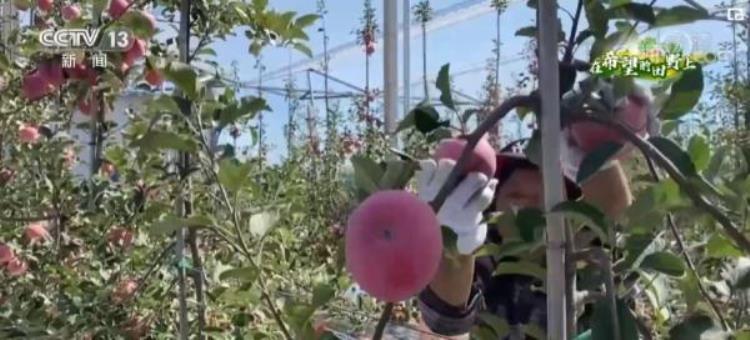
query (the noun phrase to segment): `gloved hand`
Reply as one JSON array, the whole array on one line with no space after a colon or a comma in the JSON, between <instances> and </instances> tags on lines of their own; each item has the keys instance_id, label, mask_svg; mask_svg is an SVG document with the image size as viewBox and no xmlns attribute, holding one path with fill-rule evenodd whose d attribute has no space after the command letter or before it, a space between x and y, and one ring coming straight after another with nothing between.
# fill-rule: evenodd
<instances>
[{"instance_id":1,"label":"gloved hand","mask_svg":"<svg viewBox=\"0 0 750 340\"><path fill-rule=\"evenodd\" d=\"M648 90L638 86L635 86L631 94L623 98L615 105L616 109L615 114L619 116L631 116L645 114L645 126L632 126L640 136L647 139L651 136L659 135L660 125L652 101L652 96ZM561 134L561 161L564 174L575 181L580 164L588 153L578 146L573 138L570 126L564 128ZM626 142L620 151L605 164L600 170L606 169L615 165L617 160L624 160L631 156L635 148L632 144ZM642 112L636 115L636 111Z\"/></svg>"},{"instance_id":2,"label":"gloved hand","mask_svg":"<svg viewBox=\"0 0 750 340\"><path fill-rule=\"evenodd\" d=\"M484 210L492 203L497 183L496 178L488 178L484 173L473 172L468 174L448 196L437 215L439 222L453 231L458 236L457 247L459 253L465 255L470 254L485 242L487 231L487 224L482 222ZM421 200L428 202L434 200L456 163L448 158L437 161L429 159L420 161L420 169L417 173L418 183L418 195Z\"/></svg>"}]
</instances>

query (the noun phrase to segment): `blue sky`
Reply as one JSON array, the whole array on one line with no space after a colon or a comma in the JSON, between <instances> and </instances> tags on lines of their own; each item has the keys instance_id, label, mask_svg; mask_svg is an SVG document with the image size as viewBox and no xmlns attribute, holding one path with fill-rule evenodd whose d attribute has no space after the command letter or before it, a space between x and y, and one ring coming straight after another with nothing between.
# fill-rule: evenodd
<instances>
[{"instance_id":1,"label":"blue sky","mask_svg":"<svg viewBox=\"0 0 750 340\"><path fill-rule=\"evenodd\" d=\"M428 77L434 77L442 64L451 63L452 74L485 66L487 59L492 57L493 40L495 36L495 14L488 9L485 14L475 15L467 20L440 28L428 33ZM331 48L354 41L353 31L358 27L363 5L363 1L339 0L326 0L328 12L326 19ZM650 33L663 39L682 41L689 45L691 38L699 43L698 49L716 50L721 40L729 38L731 32L727 24L713 21L703 21L689 25L681 26ZM534 23L534 11L525 5L525 1L512 1L502 17L502 59L517 59L528 39L514 36L516 30ZM258 70L254 68L257 60L248 53L244 34L235 38L215 43L213 47L218 53L217 61L229 70L232 62L237 62L240 80L253 81L258 79ZM283 156L285 145L282 131L287 119L287 104L282 96L265 94L273 112L266 114L268 141L273 148L270 156L274 161ZM330 75L364 88L365 75L364 53L360 47L351 51L335 55L330 63ZM267 72L274 72L293 63L307 59L303 54L280 48L268 48L263 52L262 60ZM456 89L478 98L486 72L480 71L454 76L454 85ZM411 62L412 96L422 95L421 84L413 84L421 78L421 35L416 35L411 38ZM317 6L314 0L270 0L270 6L280 10L292 10L302 14L315 12ZM371 87L382 88L382 44L378 44L378 49L371 59ZM512 74L524 70L528 60L523 59L504 64L501 69L501 83L507 85L512 84ZM310 37L310 46L316 55L323 52L323 36L317 29L321 25L317 24L306 31ZM467 1L463 0L431 1L435 11ZM378 24L382 28L382 1L376 0L372 2L376 9ZM295 72L297 86L307 85L306 72ZM572 13L575 9L576 0L563 0L558 3ZM656 6L667 7L685 3L675 0L658 0ZM283 87L284 77L264 81L263 85ZM321 77L313 77L312 88L322 90ZM715 8L719 1L698 1L707 8ZM561 12L563 27L566 31L570 26L570 20ZM577 51L582 55L587 55L587 47ZM347 110L347 102L342 102L342 110ZM334 91L345 88L333 86ZM243 94L257 94L243 90ZM438 93L432 86L431 93ZM399 55L399 66L403 61ZM399 12L402 6L399 0ZM484 1L485 7L490 1Z\"/></svg>"}]
</instances>

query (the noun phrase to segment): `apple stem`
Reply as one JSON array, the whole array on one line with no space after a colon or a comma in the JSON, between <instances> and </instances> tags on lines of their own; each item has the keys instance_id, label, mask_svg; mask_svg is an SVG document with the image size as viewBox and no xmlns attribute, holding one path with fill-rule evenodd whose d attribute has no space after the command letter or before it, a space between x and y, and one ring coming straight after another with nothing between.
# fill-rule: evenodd
<instances>
[{"instance_id":1,"label":"apple stem","mask_svg":"<svg viewBox=\"0 0 750 340\"><path fill-rule=\"evenodd\" d=\"M390 319L394 304L389 302L390 303L386 303L382 314L376 326L375 331L373 336L373 340L380 340L382 337L387 323Z\"/></svg>"}]
</instances>

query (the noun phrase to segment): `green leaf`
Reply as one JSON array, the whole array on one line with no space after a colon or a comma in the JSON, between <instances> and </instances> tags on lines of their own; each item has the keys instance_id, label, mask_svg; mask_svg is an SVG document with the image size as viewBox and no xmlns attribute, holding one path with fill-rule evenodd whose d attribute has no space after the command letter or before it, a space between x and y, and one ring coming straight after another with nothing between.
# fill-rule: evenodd
<instances>
[{"instance_id":1,"label":"green leaf","mask_svg":"<svg viewBox=\"0 0 750 340\"><path fill-rule=\"evenodd\" d=\"M246 163L242 163L235 159L225 159L220 162L218 176L219 183L231 192L236 192L249 182L250 178L249 177L251 170L250 164Z\"/></svg>"},{"instance_id":2,"label":"green leaf","mask_svg":"<svg viewBox=\"0 0 750 340\"><path fill-rule=\"evenodd\" d=\"M629 18L650 24L654 23L656 19L654 12L653 7L643 3L627 3L620 6L612 7L608 10L609 16L613 18Z\"/></svg>"},{"instance_id":3,"label":"green leaf","mask_svg":"<svg viewBox=\"0 0 750 340\"><path fill-rule=\"evenodd\" d=\"M678 168L683 175L691 177L693 176L697 176L696 168L691 159L689 154L680 148L680 146L673 141L667 138L659 136L649 138L649 142L652 144Z\"/></svg>"},{"instance_id":4,"label":"green leaf","mask_svg":"<svg viewBox=\"0 0 750 340\"><path fill-rule=\"evenodd\" d=\"M589 227L591 227L599 236L603 240L609 240L608 233L610 229L609 224L604 214L596 207L588 203L581 201L566 201L559 204L551 210L554 212L559 212L578 217L582 217Z\"/></svg>"},{"instance_id":5,"label":"green leaf","mask_svg":"<svg viewBox=\"0 0 750 340\"><path fill-rule=\"evenodd\" d=\"M704 88L704 79L702 69L700 65L696 65L695 69L691 69L685 70L671 87L671 91L658 116L663 119L677 119L690 112L699 101Z\"/></svg>"},{"instance_id":6,"label":"green leaf","mask_svg":"<svg viewBox=\"0 0 750 340\"><path fill-rule=\"evenodd\" d=\"M510 332L510 326L506 320L495 315L491 313L485 312L479 312L478 316L481 322L490 327L490 328L494 334L492 339L502 339L506 337Z\"/></svg>"},{"instance_id":7,"label":"green leaf","mask_svg":"<svg viewBox=\"0 0 750 340\"><path fill-rule=\"evenodd\" d=\"M413 111L413 122L417 129L419 131L424 134L427 134L441 127L449 126L447 121L440 122L439 118L439 114L433 106L429 105L418 105Z\"/></svg>"},{"instance_id":8,"label":"green leaf","mask_svg":"<svg viewBox=\"0 0 750 340\"><path fill-rule=\"evenodd\" d=\"M706 252L709 257L721 258L724 257L740 257L743 255L742 251L735 246L733 242L728 239L721 233L716 232L712 234L708 241L706 245Z\"/></svg>"},{"instance_id":9,"label":"green leaf","mask_svg":"<svg viewBox=\"0 0 750 340\"><path fill-rule=\"evenodd\" d=\"M276 225L280 218L278 212L273 212L267 211L251 215L249 223L249 229L252 235L259 238L264 236L268 231Z\"/></svg>"},{"instance_id":10,"label":"green leaf","mask_svg":"<svg viewBox=\"0 0 750 340\"><path fill-rule=\"evenodd\" d=\"M199 86L196 72L190 65L180 62L174 61L168 65L164 73L166 79L173 83L190 99L195 99L197 96Z\"/></svg>"},{"instance_id":11,"label":"green leaf","mask_svg":"<svg viewBox=\"0 0 750 340\"><path fill-rule=\"evenodd\" d=\"M542 231L545 229L546 223L543 212L541 210L532 208L523 208L517 212L515 223L519 231L521 238L526 242L534 242L538 240L542 237Z\"/></svg>"},{"instance_id":12,"label":"green leaf","mask_svg":"<svg viewBox=\"0 0 750 340\"><path fill-rule=\"evenodd\" d=\"M687 6L675 6L675 7L664 9L658 12L655 18L653 27L660 27L685 24L704 19L708 19L710 15L707 11Z\"/></svg>"},{"instance_id":13,"label":"green leaf","mask_svg":"<svg viewBox=\"0 0 750 340\"><path fill-rule=\"evenodd\" d=\"M591 318L591 340L610 340L615 338L613 331L614 329L611 303L605 298L596 302L593 308L593 314ZM621 340L638 340L639 338L637 326L633 314L627 306L622 300L617 299L616 304L616 308Z\"/></svg>"},{"instance_id":14,"label":"green leaf","mask_svg":"<svg viewBox=\"0 0 750 340\"><path fill-rule=\"evenodd\" d=\"M720 147L715 149L712 156L710 161L707 167L703 172L705 176L708 180L713 180L716 176L720 174L723 165L727 155L729 151L727 147Z\"/></svg>"},{"instance_id":15,"label":"green leaf","mask_svg":"<svg viewBox=\"0 0 750 340\"><path fill-rule=\"evenodd\" d=\"M388 161L386 167L385 172L380 179L378 187L382 190L393 189L403 189L414 174L417 168L417 164L415 162L396 160L392 161Z\"/></svg>"},{"instance_id":16,"label":"green leaf","mask_svg":"<svg viewBox=\"0 0 750 340\"><path fill-rule=\"evenodd\" d=\"M579 167L576 180L579 184L582 183L592 175L599 171L600 168L605 165L607 161L619 152L622 147L622 144L611 142L606 142L587 154L582 161Z\"/></svg>"},{"instance_id":17,"label":"green leaf","mask_svg":"<svg viewBox=\"0 0 750 340\"><path fill-rule=\"evenodd\" d=\"M253 283L258 277L259 272L256 268L250 267L245 267L243 268L235 268L224 271L219 275L219 279L223 281L235 281L241 283Z\"/></svg>"},{"instance_id":18,"label":"green leaf","mask_svg":"<svg viewBox=\"0 0 750 340\"><path fill-rule=\"evenodd\" d=\"M715 327L713 320L709 316L697 314L699 315L693 315L688 317L669 331L669 339L676 340L700 340L702 339L701 335L705 332L710 330Z\"/></svg>"},{"instance_id":19,"label":"green leaf","mask_svg":"<svg viewBox=\"0 0 750 340\"><path fill-rule=\"evenodd\" d=\"M539 265L535 263L526 261L519 261L517 262L506 262L496 268L494 272L493 271L493 276L505 275L510 274L514 274L525 275L536 279L542 282L546 282L546 270Z\"/></svg>"},{"instance_id":20,"label":"green leaf","mask_svg":"<svg viewBox=\"0 0 750 340\"><path fill-rule=\"evenodd\" d=\"M656 271L667 275L679 277L683 275L685 271L685 266L681 258L669 252L655 252L650 254L644 258L640 265L641 269Z\"/></svg>"},{"instance_id":21,"label":"green leaf","mask_svg":"<svg viewBox=\"0 0 750 340\"><path fill-rule=\"evenodd\" d=\"M441 67L436 82L436 86L441 92L440 101L447 107L454 111L456 110L455 105L453 101L451 90L451 83L449 71L450 71L450 64L446 64Z\"/></svg>"},{"instance_id":22,"label":"green leaf","mask_svg":"<svg viewBox=\"0 0 750 340\"><path fill-rule=\"evenodd\" d=\"M710 160L710 148L708 144L707 139L703 135L697 134L690 139L688 148L688 152L697 170L700 171L705 169L708 167Z\"/></svg>"},{"instance_id":23,"label":"green leaf","mask_svg":"<svg viewBox=\"0 0 750 340\"><path fill-rule=\"evenodd\" d=\"M378 184L383 176L383 169L373 160L365 156L359 155L354 155L350 160L354 168L354 172L355 182L358 188L369 194L371 194L379 190Z\"/></svg>"},{"instance_id":24,"label":"green leaf","mask_svg":"<svg viewBox=\"0 0 750 340\"><path fill-rule=\"evenodd\" d=\"M585 0L584 5L586 17L589 24L589 29L597 39L597 40L603 38L606 34L608 29L607 24L609 19L602 2L598 0Z\"/></svg>"},{"instance_id":25,"label":"green leaf","mask_svg":"<svg viewBox=\"0 0 750 340\"><path fill-rule=\"evenodd\" d=\"M148 131L145 135L133 142L134 146L138 147L145 151L155 151L169 149L188 152L193 151L197 148L196 142L188 137L171 132L161 131Z\"/></svg>"},{"instance_id":26,"label":"green leaf","mask_svg":"<svg viewBox=\"0 0 750 340\"><path fill-rule=\"evenodd\" d=\"M295 26L297 26L300 28L304 28L313 24L319 19L319 16L315 14L309 14L301 16L295 20Z\"/></svg>"},{"instance_id":27,"label":"green leaf","mask_svg":"<svg viewBox=\"0 0 750 340\"><path fill-rule=\"evenodd\" d=\"M161 95L151 100L148 101L146 105L147 111L152 113L165 112L173 114L181 114L180 109L176 101L172 96L165 95Z\"/></svg>"},{"instance_id":28,"label":"green leaf","mask_svg":"<svg viewBox=\"0 0 750 340\"><path fill-rule=\"evenodd\" d=\"M536 37L537 31L537 30L536 26L528 26L521 28L515 32L515 36L531 37L532 38Z\"/></svg>"},{"instance_id":29,"label":"green leaf","mask_svg":"<svg viewBox=\"0 0 750 340\"><path fill-rule=\"evenodd\" d=\"M170 214L164 216L159 220L153 223L148 229L150 233L157 236L168 235L180 229L185 226L182 219L176 216Z\"/></svg>"},{"instance_id":30,"label":"green leaf","mask_svg":"<svg viewBox=\"0 0 750 340\"><path fill-rule=\"evenodd\" d=\"M240 101L233 103L220 112L219 117L219 121L220 127L228 126L242 119L252 119L259 113L263 111L270 111L271 109L264 98L250 96L240 98Z\"/></svg>"},{"instance_id":31,"label":"green leaf","mask_svg":"<svg viewBox=\"0 0 750 340\"><path fill-rule=\"evenodd\" d=\"M319 284L313 289L313 293L312 304L316 309L326 304L334 297L336 292L333 287L327 284Z\"/></svg>"},{"instance_id":32,"label":"green leaf","mask_svg":"<svg viewBox=\"0 0 750 340\"><path fill-rule=\"evenodd\" d=\"M309 58L313 58L313 52L307 44L296 42L292 44L292 47L296 50L302 53Z\"/></svg>"}]
</instances>

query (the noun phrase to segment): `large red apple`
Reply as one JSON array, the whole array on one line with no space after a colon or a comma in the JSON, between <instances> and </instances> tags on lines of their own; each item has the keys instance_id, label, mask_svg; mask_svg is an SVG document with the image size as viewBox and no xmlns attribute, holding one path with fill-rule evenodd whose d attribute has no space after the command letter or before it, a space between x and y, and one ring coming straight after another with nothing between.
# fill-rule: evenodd
<instances>
[{"instance_id":1,"label":"large red apple","mask_svg":"<svg viewBox=\"0 0 750 340\"><path fill-rule=\"evenodd\" d=\"M130 5L130 1L126 0L111 0L108 10L109 16L115 19L116 19L123 15L126 11Z\"/></svg>"},{"instance_id":2,"label":"large red apple","mask_svg":"<svg viewBox=\"0 0 750 340\"><path fill-rule=\"evenodd\" d=\"M48 83L51 84L53 88L57 88L63 85L65 81L63 69L60 62L53 60L40 64L38 69L42 77L47 80Z\"/></svg>"},{"instance_id":3,"label":"large red apple","mask_svg":"<svg viewBox=\"0 0 750 340\"><path fill-rule=\"evenodd\" d=\"M81 15L81 7L76 4L65 5L61 10L62 18L66 21L72 21L78 19Z\"/></svg>"},{"instance_id":4,"label":"large red apple","mask_svg":"<svg viewBox=\"0 0 750 340\"><path fill-rule=\"evenodd\" d=\"M591 152L601 145L608 142L621 143L625 142L625 137L617 131L595 122L584 121L575 123L570 126L573 139L580 149L586 152ZM636 94L629 94L624 101L615 111L615 118L621 121L634 132L638 134L642 134L646 132L648 123L648 111L650 103L648 98L642 95Z\"/></svg>"},{"instance_id":5,"label":"large red apple","mask_svg":"<svg viewBox=\"0 0 750 340\"><path fill-rule=\"evenodd\" d=\"M48 13L54 8L54 0L38 0L37 3L38 8L42 11Z\"/></svg>"},{"instance_id":6,"label":"large red apple","mask_svg":"<svg viewBox=\"0 0 750 340\"><path fill-rule=\"evenodd\" d=\"M22 93L25 98L30 101L35 101L40 99L51 93L54 88L47 80L38 70L35 70L25 75L22 82Z\"/></svg>"},{"instance_id":7,"label":"large red apple","mask_svg":"<svg viewBox=\"0 0 750 340\"><path fill-rule=\"evenodd\" d=\"M489 177L493 177L496 170L496 155L494 149L489 143L486 138L481 138L475 147L467 165L464 169L464 174L475 172L479 172L483 173ZM434 160L445 159L451 159L457 162L467 145L467 140L458 138L449 138L441 141L437 147L433 156Z\"/></svg>"},{"instance_id":8,"label":"large red apple","mask_svg":"<svg viewBox=\"0 0 750 340\"><path fill-rule=\"evenodd\" d=\"M440 226L436 216L430 206L408 192L396 190L375 192L357 207L348 220L345 243L346 267L360 287L370 295L384 301L391 302L402 301L418 293L427 286L437 272L442 254L442 236Z\"/></svg>"}]
</instances>

